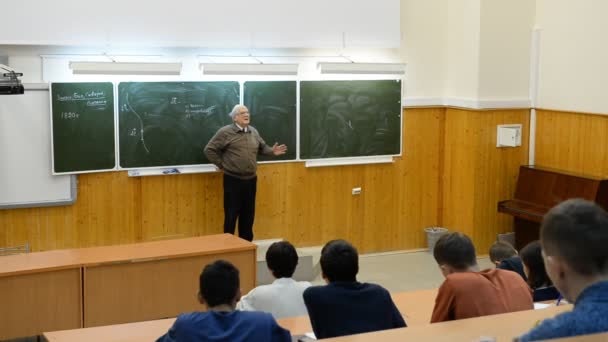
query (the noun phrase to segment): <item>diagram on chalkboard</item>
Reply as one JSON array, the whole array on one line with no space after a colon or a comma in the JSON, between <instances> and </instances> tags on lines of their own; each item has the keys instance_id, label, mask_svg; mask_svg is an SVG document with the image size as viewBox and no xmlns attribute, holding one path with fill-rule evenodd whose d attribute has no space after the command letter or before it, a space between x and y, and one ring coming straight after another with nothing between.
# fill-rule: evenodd
<instances>
[{"instance_id":1,"label":"diagram on chalkboard","mask_svg":"<svg viewBox=\"0 0 608 342\"><path fill-rule=\"evenodd\" d=\"M142 144L144 148L147 153L151 153L150 152L146 145L145 141L145 137L144 124L140 114L138 114L136 110L133 109L130 103L129 98L129 94L127 94L124 106L127 111L135 115L139 121L140 125L139 131L140 135L140 139ZM137 132L136 128L133 128L131 132L129 132L129 136L137 136Z\"/></svg>"},{"instance_id":2,"label":"diagram on chalkboard","mask_svg":"<svg viewBox=\"0 0 608 342\"><path fill-rule=\"evenodd\" d=\"M228 114L234 105L239 104L239 82L123 82L118 85L119 109L119 159L121 168L135 168L165 166L196 165L208 163L202 151L207 142L219 128L232 122Z\"/></svg>"}]
</instances>

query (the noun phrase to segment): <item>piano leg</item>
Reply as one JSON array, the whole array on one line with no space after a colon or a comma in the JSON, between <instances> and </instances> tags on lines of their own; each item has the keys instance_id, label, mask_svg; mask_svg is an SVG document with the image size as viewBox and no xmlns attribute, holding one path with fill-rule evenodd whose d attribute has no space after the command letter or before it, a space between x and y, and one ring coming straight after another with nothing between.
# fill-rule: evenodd
<instances>
[{"instance_id":1,"label":"piano leg","mask_svg":"<svg viewBox=\"0 0 608 342\"><path fill-rule=\"evenodd\" d=\"M518 251L525 247L529 243L535 240L539 239L540 224L536 222L526 220L516 217L514 217L515 246Z\"/></svg>"}]
</instances>

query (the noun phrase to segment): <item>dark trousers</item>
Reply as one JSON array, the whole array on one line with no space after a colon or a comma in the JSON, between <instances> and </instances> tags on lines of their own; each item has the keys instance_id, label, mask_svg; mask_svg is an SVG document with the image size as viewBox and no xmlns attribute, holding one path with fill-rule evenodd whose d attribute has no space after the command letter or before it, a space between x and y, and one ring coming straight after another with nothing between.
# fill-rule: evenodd
<instances>
[{"instance_id":1,"label":"dark trousers","mask_svg":"<svg viewBox=\"0 0 608 342\"><path fill-rule=\"evenodd\" d=\"M234 234L236 223L238 217L238 223L239 237L249 241L253 241L253 234L252 227L254 222L256 190L257 177L250 179L244 180L224 174L223 180L224 182L224 211L225 215L224 228L225 233Z\"/></svg>"}]
</instances>

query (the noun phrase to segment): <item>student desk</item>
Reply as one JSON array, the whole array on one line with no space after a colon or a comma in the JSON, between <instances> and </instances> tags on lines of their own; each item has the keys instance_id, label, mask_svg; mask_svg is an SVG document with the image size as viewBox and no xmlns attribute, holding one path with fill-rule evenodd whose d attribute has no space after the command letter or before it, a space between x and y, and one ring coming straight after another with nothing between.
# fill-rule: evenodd
<instances>
[{"instance_id":1,"label":"student desk","mask_svg":"<svg viewBox=\"0 0 608 342\"><path fill-rule=\"evenodd\" d=\"M116 341L127 342L153 341L160 336L166 333L176 319L167 319L144 322L74 330L60 331L43 333L48 341L67 342L77 341L104 342ZM404 316L409 326L423 326L429 324L437 289L396 293L392 295L396 305ZM278 323L295 335L303 334L312 331L308 316L279 319ZM202 309L199 305L198 310Z\"/></svg>"},{"instance_id":2,"label":"student desk","mask_svg":"<svg viewBox=\"0 0 608 342\"><path fill-rule=\"evenodd\" d=\"M350 336L333 339L327 341L363 341L367 342L384 341L462 341L471 342L482 336L494 336L499 341L511 341L515 337L527 331L539 320L552 317L561 312L571 310L571 304L539 310L533 310L447 322L433 324L423 323L422 317L411 317L411 325L407 328L390 330ZM79 341L98 342L144 342L152 341L166 333L173 323L175 319L160 320L91 328L43 333L48 342L75 342ZM278 319L279 324L290 331L294 335L302 334L311 331L304 326L294 325L294 322L301 322L298 318ZM412 314L423 314L429 310L424 309L417 312L413 311ZM420 291L414 291L409 294L414 296ZM589 340L593 342L597 340Z\"/></svg>"},{"instance_id":3,"label":"student desk","mask_svg":"<svg viewBox=\"0 0 608 342\"><path fill-rule=\"evenodd\" d=\"M0 340L39 334L44 331L58 329L72 329L82 327L82 296L81 269L78 257L73 251L67 250L52 251L0 257Z\"/></svg>"},{"instance_id":4,"label":"student desk","mask_svg":"<svg viewBox=\"0 0 608 342\"><path fill-rule=\"evenodd\" d=\"M382 342L423 341L443 342L464 341L468 342L476 341L481 337L493 337L498 342L510 342L516 337L528 331L539 321L572 309L572 305L560 305L538 310L531 310L459 320L432 324L424 326L417 326L342 337L326 340L338 342L342 341L359 342L384 341Z\"/></svg>"},{"instance_id":5,"label":"student desk","mask_svg":"<svg viewBox=\"0 0 608 342\"><path fill-rule=\"evenodd\" d=\"M89 248L81 250L81 258L83 265L84 327L88 327L151 320L176 316L180 313L197 310L200 306L197 297L199 282L199 276L204 265L222 258L233 263L240 271L241 287L245 293L256 286L256 245L229 234L221 234L183 239L149 242L136 244Z\"/></svg>"},{"instance_id":6,"label":"student desk","mask_svg":"<svg viewBox=\"0 0 608 342\"><path fill-rule=\"evenodd\" d=\"M597 334L593 334L574 337L555 339L551 340L551 342L603 342L608 341L608 333L599 333Z\"/></svg>"},{"instance_id":7,"label":"student desk","mask_svg":"<svg viewBox=\"0 0 608 342\"><path fill-rule=\"evenodd\" d=\"M77 328L142 321L176 316L182 312L192 311L200 308L197 297L199 275L204 265L218 259L224 259L233 263L240 270L241 288L247 292L255 286L256 268L256 245L229 234L216 235L124 245L43 252L0 257L0 339L37 335L44 331Z\"/></svg>"}]
</instances>

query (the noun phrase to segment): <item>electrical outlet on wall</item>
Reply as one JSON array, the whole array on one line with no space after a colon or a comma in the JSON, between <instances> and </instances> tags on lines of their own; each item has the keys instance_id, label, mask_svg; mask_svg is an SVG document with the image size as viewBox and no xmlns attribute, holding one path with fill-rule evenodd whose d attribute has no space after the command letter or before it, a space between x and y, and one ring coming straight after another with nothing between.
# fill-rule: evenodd
<instances>
[{"instance_id":1,"label":"electrical outlet on wall","mask_svg":"<svg viewBox=\"0 0 608 342\"><path fill-rule=\"evenodd\" d=\"M361 194L361 190L362 191L361 187L354 187L356 188L352 188L352 195L357 195Z\"/></svg>"}]
</instances>

